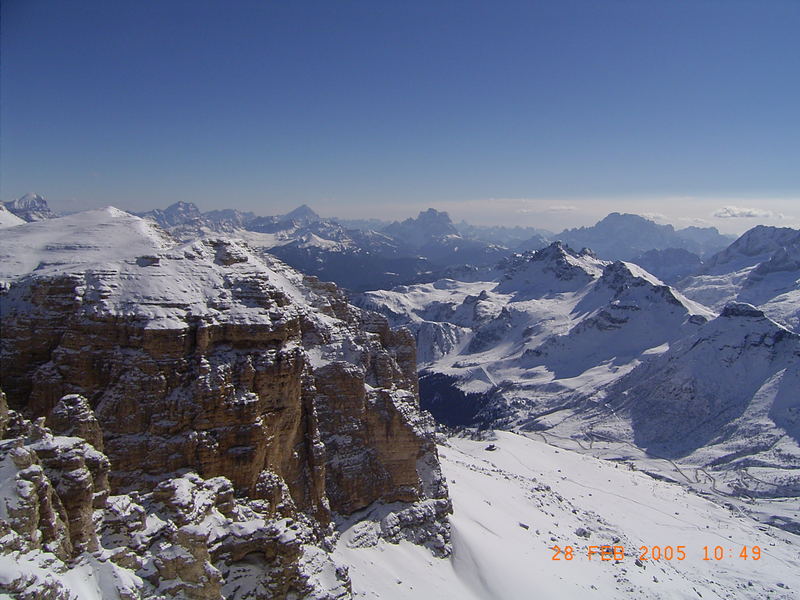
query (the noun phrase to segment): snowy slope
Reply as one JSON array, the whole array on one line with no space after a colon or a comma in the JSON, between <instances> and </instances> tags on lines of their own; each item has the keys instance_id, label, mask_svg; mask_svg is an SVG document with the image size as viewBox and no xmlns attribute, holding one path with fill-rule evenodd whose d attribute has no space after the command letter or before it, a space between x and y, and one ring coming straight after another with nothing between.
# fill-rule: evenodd
<instances>
[{"instance_id":1,"label":"snowy slope","mask_svg":"<svg viewBox=\"0 0 800 600\"><path fill-rule=\"evenodd\" d=\"M302 283L302 276L273 258L259 254L241 241L226 239L208 239L178 244L152 222L111 207L107 207L9 229L0 241L0 280L9 283L20 278L73 275L83 280L77 300L85 314L97 315L110 314L136 318L148 322L150 328L185 328L191 319L203 318L206 322L267 323L274 318L268 292L275 291L300 305L306 303L308 290ZM24 298L25 286L13 287L4 299L4 309L9 314L30 309ZM317 314L314 319L325 319L325 315Z\"/></svg>"},{"instance_id":2,"label":"snowy slope","mask_svg":"<svg viewBox=\"0 0 800 600\"><path fill-rule=\"evenodd\" d=\"M9 211L3 204L0 204L0 228L6 228L11 227L22 224L26 222L22 219Z\"/></svg>"},{"instance_id":3,"label":"snowy slope","mask_svg":"<svg viewBox=\"0 0 800 600\"><path fill-rule=\"evenodd\" d=\"M731 491L752 496L800 496L800 336L781 327L751 305L731 303L720 316L702 327L694 334L674 344L667 352L640 366L609 389L603 401L616 416L630 418L630 431L625 433L604 414L605 408L599 409L600 416L592 419L596 433L608 438L627 439L651 454L686 464L706 467L723 477Z\"/></svg>"},{"instance_id":4,"label":"snowy slope","mask_svg":"<svg viewBox=\"0 0 800 600\"><path fill-rule=\"evenodd\" d=\"M124 258L164 251L176 243L153 223L112 207L107 207L58 218L34 222L6 231L0 239L0 280L12 280L32 271L69 270L70 266L87 265L100 265Z\"/></svg>"},{"instance_id":5,"label":"snowy slope","mask_svg":"<svg viewBox=\"0 0 800 600\"><path fill-rule=\"evenodd\" d=\"M450 559L436 559L423 549L406 543L365 545L356 525L343 533L334 556L349 566L355 598L405 599L410 598L444 598L526 600L534 597L549 600L597 598L665 599L795 599L800 589L800 559L797 553L800 536L763 526L746 515L703 498L674 483L659 481L622 463L612 463L558 448L512 433L498 431L494 452L486 449L490 442L453 438L439 450L455 508L451 521L454 553ZM641 546L683 548L685 560L637 561ZM621 545L626 555L619 562L601 560L599 553L588 559L588 546ZM574 560L553 561L553 545L574 548ZM717 545L725 556L720 562L712 559ZM759 546L761 560L753 560L752 547ZM708 546L711 560L704 560L704 546ZM746 545L748 559L738 556Z\"/></svg>"},{"instance_id":6,"label":"snowy slope","mask_svg":"<svg viewBox=\"0 0 800 600\"><path fill-rule=\"evenodd\" d=\"M727 248L710 259L701 273L687 278L677 285L687 296L718 310L731 301L746 302L760 307L772 318L784 325L797 330L800 326L800 229L757 226L744 234Z\"/></svg>"}]
</instances>

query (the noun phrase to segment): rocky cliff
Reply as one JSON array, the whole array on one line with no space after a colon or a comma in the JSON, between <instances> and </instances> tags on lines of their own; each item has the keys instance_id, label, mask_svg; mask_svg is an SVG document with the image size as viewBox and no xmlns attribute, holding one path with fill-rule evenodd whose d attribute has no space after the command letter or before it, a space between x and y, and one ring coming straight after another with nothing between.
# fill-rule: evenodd
<instances>
[{"instance_id":1,"label":"rocky cliff","mask_svg":"<svg viewBox=\"0 0 800 600\"><path fill-rule=\"evenodd\" d=\"M167 536L175 548L174 559L159 551L150 565L143 550L128 566L155 590L173 580L187 597L217 598L224 588L226 597L252 597L231 592L231 565L256 553L262 563L259 577L278 586L272 597L312 594L287 573L302 570L304 551L283 549L282 521L303 522L303 534L293 535L298 547L324 548L334 514L350 514L373 503L424 502L430 519L432 547L447 553L445 517L450 505L438 464L431 421L418 410L414 341L407 332L391 330L381 316L350 306L335 286L306 278L277 261L255 253L244 244L225 240L204 240L176 246L143 220L111 208L19 227L33 229L0 242L0 255L26 253L7 262L2 289L2 385L13 413L32 419L46 416L49 427L81 440L107 461L95 468L103 487L90 495L128 498L105 506L105 511L134 511L120 521L162 510L175 529ZM141 527L129 529L111 545L153 548L150 518L141 517ZM63 553L105 549L94 538L70 533ZM86 521L88 491L83 488L81 509L68 510L72 495L62 499L67 524ZM252 520L255 514L263 523L238 543L235 523ZM192 573L181 572L176 566L187 551L194 556ZM13 432L17 447L32 447L31 434ZM222 524L216 539L202 525L206 517ZM47 438L41 422L34 437Z\"/></svg>"}]
</instances>

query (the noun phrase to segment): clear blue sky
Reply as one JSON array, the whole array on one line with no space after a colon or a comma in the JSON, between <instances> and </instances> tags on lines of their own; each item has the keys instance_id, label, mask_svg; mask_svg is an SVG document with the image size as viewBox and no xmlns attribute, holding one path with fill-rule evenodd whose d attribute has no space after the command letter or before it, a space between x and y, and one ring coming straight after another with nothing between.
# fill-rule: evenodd
<instances>
[{"instance_id":1,"label":"clear blue sky","mask_svg":"<svg viewBox=\"0 0 800 600\"><path fill-rule=\"evenodd\" d=\"M69 210L111 204L133 210L162 206L181 199L207 209L229 206L271 215L305 202L327 215L402 217L428 205L449 210L455 219L550 226L588 222L610 210L661 214L668 220L701 219L729 230L750 227L754 218L711 216L725 206L756 211L778 223L797 224L800 211L800 0L626 0L498 2L384 1L267 2L2 0L1 200L10 200L32 190L45 195L56 209Z\"/></svg>"}]
</instances>

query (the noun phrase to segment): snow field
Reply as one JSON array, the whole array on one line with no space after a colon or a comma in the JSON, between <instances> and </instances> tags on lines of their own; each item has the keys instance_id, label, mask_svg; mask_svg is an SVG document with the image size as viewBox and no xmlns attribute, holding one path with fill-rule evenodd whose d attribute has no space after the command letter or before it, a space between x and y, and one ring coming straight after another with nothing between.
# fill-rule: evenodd
<instances>
[{"instance_id":1,"label":"snow field","mask_svg":"<svg viewBox=\"0 0 800 600\"><path fill-rule=\"evenodd\" d=\"M380 541L377 548L348 548L348 531L344 533L335 552L337 560L349 565L355 598L399 599L403 598L528 599L644 598L649 599L795 599L800 591L799 537L761 524L699 496L677 484L656 480L641 472L507 432L499 432L493 442L452 438L439 451L455 508L452 516L453 552L449 559L434 558L427 550L405 543L397 546ZM685 560L638 561L641 546L684 547ZM589 560L588 546L622 545L626 556L620 562L602 560L598 550ZM555 545L573 548L573 560L553 560ZM712 560L716 546L723 547L724 560ZM760 546L761 560L752 560L752 546ZM748 560L737 556L743 546L748 546ZM711 560L703 560L707 545ZM497 447L493 452L485 449L491 443Z\"/></svg>"}]
</instances>

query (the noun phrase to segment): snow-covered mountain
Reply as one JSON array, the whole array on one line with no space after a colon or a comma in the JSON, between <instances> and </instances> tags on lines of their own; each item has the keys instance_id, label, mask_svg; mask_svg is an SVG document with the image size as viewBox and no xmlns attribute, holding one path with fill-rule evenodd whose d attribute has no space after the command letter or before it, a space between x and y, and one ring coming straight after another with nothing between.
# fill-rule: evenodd
<instances>
[{"instance_id":1,"label":"snow-covered mountain","mask_svg":"<svg viewBox=\"0 0 800 600\"><path fill-rule=\"evenodd\" d=\"M678 286L686 295L719 311L726 303L734 301L750 303L764 310L769 317L796 331L800 330L800 229L757 226L744 234L728 247L709 259L700 272L681 281Z\"/></svg>"},{"instance_id":2,"label":"snow-covered mountain","mask_svg":"<svg viewBox=\"0 0 800 600\"><path fill-rule=\"evenodd\" d=\"M45 199L40 195L33 193L28 193L23 196L10 202L5 203L5 207L12 213L27 222L36 221L54 218L56 215L49 207Z\"/></svg>"},{"instance_id":3,"label":"snow-covered mountain","mask_svg":"<svg viewBox=\"0 0 800 600\"><path fill-rule=\"evenodd\" d=\"M710 274L720 274L729 273L749 266L753 266L768 260L779 250L798 246L800 235L800 230L784 227L780 228L771 226L759 225L747 231L727 247L710 258L707 262L705 271Z\"/></svg>"},{"instance_id":4,"label":"snow-covered mountain","mask_svg":"<svg viewBox=\"0 0 800 600\"><path fill-rule=\"evenodd\" d=\"M305 225L321 220L321 218L315 211L305 204L304 204L282 216L282 219L286 221L293 221Z\"/></svg>"},{"instance_id":5,"label":"snow-covered mountain","mask_svg":"<svg viewBox=\"0 0 800 600\"><path fill-rule=\"evenodd\" d=\"M419 248L434 240L451 236L459 236L458 231L452 223L447 213L431 208L420 212L416 218L409 218L402 222L395 221L384 229L385 233L397 239L402 239L408 246Z\"/></svg>"},{"instance_id":6,"label":"snow-covered mountain","mask_svg":"<svg viewBox=\"0 0 800 600\"><path fill-rule=\"evenodd\" d=\"M576 252L557 242L540 251L516 256L480 276L368 292L355 300L361 305L382 311L393 324L409 326L418 340L421 402L442 422L541 432L551 440L568 440L571 448L606 458L627 458L668 479L685 479L684 483L757 512L762 520L800 532L800 515L790 508L800 493L800 337L750 304L734 303L719 307L719 314L673 289L633 263L601 261L588 250ZM745 268L749 282L784 276L796 281L792 236L780 231L781 245L763 239L739 242L748 252L725 254L737 266L741 255L765 261ZM784 296L782 307L798 310L798 300ZM750 506L754 498L765 498L763 507ZM741 287L743 293L753 293L753 288Z\"/></svg>"},{"instance_id":7,"label":"snow-covered mountain","mask_svg":"<svg viewBox=\"0 0 800 600\"><path fill-rule=\"evenodd\" d=\"M469 238L460 234L446 212L438 211L432 208L420 212L416 218L409 218L402 222L395 222L383 229L383 233L393 238L407 255L419 254L427 258L438 269L459 265L482 265L493 264L510 253L505 247L477 239Z\"/></svg>"},{"instance_id":8,"label":"snow-covered mountain","mask_svg":"<svg viewBox=\"0 0 800 600\"><path fill-rule=\"evenodd\" d=\"M245 228L247 223L256 217L253 213L244 213L234 209L214 210L203 213L194 203L179 201L163 209L156 209L142 213L137 213L138 216L152 220L179 240L188 240L214 233L231 233Z\"/></svg>"},{"instance_id":9,"label":"snow-covered mountain","mask_svg":"<svg viewBox=\"0 0 800 600\"><path fill-rule=\"evenodd\" d=\"M429 284L399 287L390 291L370 291L355 299L359 305L383 312L393 325L406 325L416 334L421 375L421 393L425 406L446 423L521 424L595 393L600 386L616 380L652 354L663 352L671 341L689 333L714 315L711 311L687 299L632 263L599 261L589 250L578 253L557 242L542 250L515 256L503 263L485 279L468 281L442 280Z\"/></svg>"},{"instance_id":10,"label":"snow-covered mountain","mask_svg":"<svg viewBox=\"0 0 800 600\"><path fill-rule=\"evenodd\" d=\"M748 304L733 303L726 306L718 317L701 326L693 333L674 342L667 351L640 365L603 392L601 402L591 420L594 434L609 439L628 440L652 455L698 466L710 466L715 472L723 472L725 482L731 491L752 496L800 496L800 385L800 335L793 333L766 317L763 312Z\"/></svg>"},{"instance_id":11,"label":"snow-covered mountain","mask_svg":"<svg viewBox=\"0 0 800 600\"><path fill-rule=\"evenodd\" d=\"M590 247L602 258L613 260L631 260L649 250L661 250L669 248L682 248L703 257L714 253L728 245L732 238L723 235L713 227L705 228L691 227L676 230L672 225L662 225L638 215L630 214L611 213L593 226L565 230L554 237L574 248Z\"/></svg>"}]
</instances>

